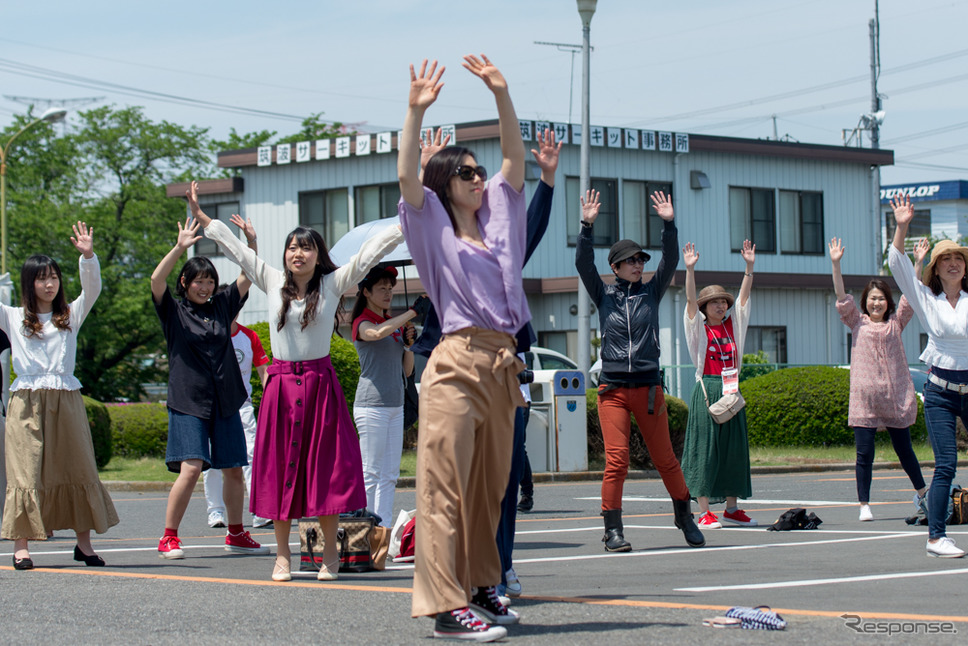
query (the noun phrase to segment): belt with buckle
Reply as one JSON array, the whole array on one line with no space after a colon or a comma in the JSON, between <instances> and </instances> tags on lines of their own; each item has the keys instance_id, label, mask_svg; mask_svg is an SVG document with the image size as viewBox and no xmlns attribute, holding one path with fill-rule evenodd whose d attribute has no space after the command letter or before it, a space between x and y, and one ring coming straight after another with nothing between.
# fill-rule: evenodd
<instances>
[{"instance_id":1,"label":"belt with buckle","mask_svg":"<svg viewBox=\"0 0 968 646\"><path fill-rule=\"evenodd\" d=\"M968 384L961 384L950 382L932 373L928 373L928 381L929 381L940 387L957 393L963 395L968 394Z\"/></svg>"}]
</instances>

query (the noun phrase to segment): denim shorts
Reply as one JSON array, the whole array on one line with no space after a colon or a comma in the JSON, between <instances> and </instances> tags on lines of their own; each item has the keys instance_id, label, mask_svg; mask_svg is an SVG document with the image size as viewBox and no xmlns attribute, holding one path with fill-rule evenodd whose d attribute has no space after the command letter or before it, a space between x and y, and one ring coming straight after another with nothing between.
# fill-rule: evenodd
<instances>
[{"instance_id":1,"label":"denim shorts","mask_svg":"<svg viewBox=\"0 0 968 646\"><path fill-rule=\"evenodd\" d=\"M179 474L182 461L194 459L203 461L203 471L209 468L222 469L248 466L247 453L244 432L238 412L223 418L204 419L178 412L168 408L169 420L168 438L165 459L168 470Z\"/></svg>"}]
</instances>

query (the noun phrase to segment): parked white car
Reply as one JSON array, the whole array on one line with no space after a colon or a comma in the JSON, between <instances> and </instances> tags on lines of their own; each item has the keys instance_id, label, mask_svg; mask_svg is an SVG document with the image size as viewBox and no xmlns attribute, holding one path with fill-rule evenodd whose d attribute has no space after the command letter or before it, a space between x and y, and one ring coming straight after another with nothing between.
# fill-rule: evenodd
<instances>
[{"instance_id":1,"label":"parked white car","mask_svg":"<svg viewBox=\"0 0 968 646\"><path fill-rule=\"evenodd\" d=\"M526 368L537 373L548 371L567 370L577 370L577 364L567 356L551 349L538 346L532 346L531 350L525 353ZM415 356L416 385L419 393L421 376L427 361L423 356ZM536 378L541 379L542 374L535 374Z\"/></svg>"}]
</instances>

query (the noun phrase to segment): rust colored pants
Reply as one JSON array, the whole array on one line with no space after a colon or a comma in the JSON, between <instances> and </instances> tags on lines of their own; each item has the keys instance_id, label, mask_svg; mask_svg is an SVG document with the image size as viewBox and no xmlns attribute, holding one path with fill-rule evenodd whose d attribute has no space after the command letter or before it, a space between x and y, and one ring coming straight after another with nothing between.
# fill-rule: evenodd
<instances>
[{"instance_id":1,"label":"rust colored pants","mask_svg":"<svg viewBox=\"0 0 968 646\"><path fill-rule=\"evenodd\" d=\"M658 385L638 388L617 387L606 390L599 388L598 411L605 449L606 464L602 485L602 511L621 509L624 483L628 470L631 415L634 415L651 459L671 497L678 500L687 500L690 496L680 465L674 454L669 433L667 411L662 388ZM650 391L652 391L652 413L649 412Z\"/></svg>"},{"instance_id":2,"label":"rust colored pants","mask_svg":"<svg viewBox=\"0 0 968 646\"><path fill-rule=\"evenodd\" d=\"M468 606L472 587L494 586L501 582L501 563L495 538L500 516L500 507L508 481L512 449L514 411L524 404L516 375L525 367L514 355L514 338L499 332L470 328L446 336L432 353L421 382L416 482L415 566L412 605L413 617L431 615Z\"/></svg>"}]
</instances>

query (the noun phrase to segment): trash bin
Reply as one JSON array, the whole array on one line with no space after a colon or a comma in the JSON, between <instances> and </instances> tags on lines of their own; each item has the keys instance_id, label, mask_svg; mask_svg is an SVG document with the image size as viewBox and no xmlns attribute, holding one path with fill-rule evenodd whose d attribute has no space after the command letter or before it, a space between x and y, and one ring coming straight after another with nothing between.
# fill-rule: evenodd
<instances>
[{"instance_id":1,"label":"trash bin","mask_svg":"<svg viewBox=\"0 0 968 646\"><path fill-rule=\"evenodd\" d=\"M532 469L536 472L561 471L587 471L587 443L585 381L581 371L561 370L535 376L536 380L531 386L532 404L527 433L527 450Z\"/></svg>"}]
</instances>

